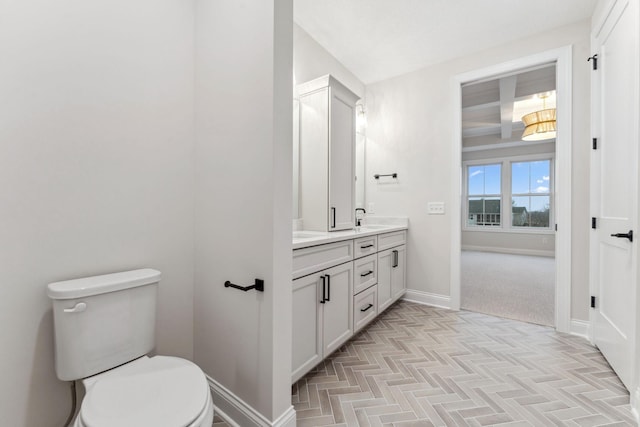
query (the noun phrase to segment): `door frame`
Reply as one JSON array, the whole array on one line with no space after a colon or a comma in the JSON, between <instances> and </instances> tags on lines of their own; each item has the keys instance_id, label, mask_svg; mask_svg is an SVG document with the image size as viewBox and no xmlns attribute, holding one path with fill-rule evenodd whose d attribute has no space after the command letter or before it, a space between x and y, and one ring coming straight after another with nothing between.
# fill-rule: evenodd
<instances>
[{"instance_id":1,"label":"door frame","mask_svg":"<svg viewBox=\"0 0 640 427\"><path fill-rule=\"evenodd\" d=\"M556 214L555 219L558 229L556 233L555 260L555 327L558 332L571 333L571 220L572 124L572 46L570 45L459 74L453 77L451 90L453 103L454 125L452 140L451 217L451 234L450 309L460 310L461 289L460 274L461 267L462 159L462 120L461 85L467 83L545 64L556 63L557 127L555 173L555 198Z\"/></svg>"}]
</instances>

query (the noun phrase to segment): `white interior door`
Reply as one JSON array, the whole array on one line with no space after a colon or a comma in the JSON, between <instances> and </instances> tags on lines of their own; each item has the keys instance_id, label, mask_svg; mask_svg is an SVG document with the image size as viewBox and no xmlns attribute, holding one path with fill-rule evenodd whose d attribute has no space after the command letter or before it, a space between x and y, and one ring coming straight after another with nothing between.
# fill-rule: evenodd
<instances>
[{"instance_id":1,"label":"white interior door","mask_svg":"<svg viewBox=\"0 0 640 427\"><path fill-rule=\"evenodd\" d=\"M596 298L595 307L592 311L593 340L627 388L631 387L634 354L636 295L635 285L637 268L636 255L638 236L625 237L630 231L637 232L638 136L637 132L638 112L638 70L637 1L618 1L604 25L595 35L595 46L598 56L597 68L592 75L593 81L594 137L598 137L598 149L593 151L592 166L594 204L596 227L592 236L592 268L591 272L592 288Z\"/></svg>"}]
</instances>

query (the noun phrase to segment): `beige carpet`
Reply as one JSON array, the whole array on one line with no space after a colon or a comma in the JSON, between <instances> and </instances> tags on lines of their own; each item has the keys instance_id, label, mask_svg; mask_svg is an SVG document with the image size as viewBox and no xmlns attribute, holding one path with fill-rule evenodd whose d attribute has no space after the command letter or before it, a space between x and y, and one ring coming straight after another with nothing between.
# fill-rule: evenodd
<instances>
[{"instance_id":1,"label":"beige carpet","mask_svg":"<svg viewBox=\"0 0 640 427\"><path fill-rule=\"evenodd\" d=\"M555 258L470 251L462 251L461 262L461 308L467 310L548 326L554 326L555 296Z\"/></svg>"}]
</instances>

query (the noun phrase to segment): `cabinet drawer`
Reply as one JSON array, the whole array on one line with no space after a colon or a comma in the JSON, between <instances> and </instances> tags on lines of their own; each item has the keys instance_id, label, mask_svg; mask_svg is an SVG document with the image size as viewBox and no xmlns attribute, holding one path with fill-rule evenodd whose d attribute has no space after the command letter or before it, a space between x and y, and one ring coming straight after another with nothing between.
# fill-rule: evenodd
<instances>
[{"instance_id":1,"label":"cabinet drawer","mask_svg":"<svg viewBox=\"0 0 640 427\"><path fill-rule=\"evenodd\" d=\"M354 261L354 295L364 290L377 283L377 257L375 253L372 255L358 259Z\"/></svg>"},{"instance_id":2,"label":"cabinet drawer","mask_svg":"<svg viewBox=\"0 0 640 427\"><path fill-rule=\"evenodd\" d=\"M375 285L353 297L354 299L354 331L356 332L377 316L377 287Z\"/></svg>"},{"instance_id":3,"label":"cabinet drawer","mask_svg":"<svg viewBox=\"0 0 640 427\"><path fill-rule=\"evenodd\" d=\"M354 258L358 258L377 253L377 235L356 239L354 241Z\"/></svg>"},{"instance_id":4,"label":"cabinet drawer","mask_svg":"<svg viewBox=\"0 0 640 427\"><path fill-rule=\"evenodd\" d=\"M406 230L401 231L386 233L378 235L378 250L380 251L397 246L401 245L406 243Z\"/></svg>"},{"instance_id":5,"label":"cabinet drawer","mask_svg":"<svg viewBox=\"0 0 640 427\"><path fill-rule=\"evenodd\" d=\"M349 261L353 259L353 240L344 241L311 247L301 249L293 250L293 279L300 277Z\"/></svg>"}]
</instances>

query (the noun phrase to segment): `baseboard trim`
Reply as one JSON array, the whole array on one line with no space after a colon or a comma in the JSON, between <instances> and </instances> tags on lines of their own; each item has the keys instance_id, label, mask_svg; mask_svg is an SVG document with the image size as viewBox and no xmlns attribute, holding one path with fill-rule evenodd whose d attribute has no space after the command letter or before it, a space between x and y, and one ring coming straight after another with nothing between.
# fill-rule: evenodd
<instances>
[{"instance_id":1,"label":"baseboard trim","mask_svg":"<svg viewBox=\"0 0 640 427\"><path fill-rule=\"evenodd\" d=\"M590 327L590 323L591 322L577 319L571 319L570 328L570 334L579 336L589 340Z\"/></svg>"},{"instance_id":2,"label":"baseboard trim","mask_svg":"<svg viewBox=\"0 0 640 427\"><path fill-rule=\"evenodd\" d=\"M470 251L489 252L510 254L525 255L538 256L551 257L555 257L554 251L527 249L504 248L500 247L472 246L474 245L462 245L462 250Z\"/></svg>"},{"instance_id":3,"label":"baseboard trim","mask_svg":"<svg viewBox=\"0 0 640 427\"><path fill-rule=\"evenodd\" d=\"M450 296L431 293L417 290L407 289L402 299L408 301L417 303L441 308L450 309L451 305L451 300Z\"/></svg>"},{"instance_id":4,"label":"baseboard trim","mask_svg":"<svg viewBox=\"0 0 640 427\"><path fill-rule=\"evenodd\" d=\"M207 375L206 377L212 392L215 413L232 427L295 427L296 423L296 413L292 405L273 422L269 420L217 381Z\"/></svg>"}]
</instances>

